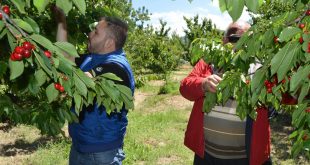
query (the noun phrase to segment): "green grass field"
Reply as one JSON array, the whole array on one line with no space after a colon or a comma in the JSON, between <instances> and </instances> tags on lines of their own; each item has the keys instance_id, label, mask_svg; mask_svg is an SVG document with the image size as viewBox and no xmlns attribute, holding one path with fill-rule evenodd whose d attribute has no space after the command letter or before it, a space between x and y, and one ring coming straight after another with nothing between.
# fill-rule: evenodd
<instances>
[{"instance_id":1,"label":"green grass field","mask_svg":"<svg viewBox=\"0 0 310 165\"><path fill-rule=\"evenodd\" d=\"M164 89L160 87L165 83L161 81L152 82L137 90L135 97L136 107L128 114L129 122L124 149L126 153L126 158L123 164L128 165L151 165L156 164L161 165L165 164L170 165L188 165L192 164L193 158L193 153L183 145L184 134L191 109L192 103L186 100L179 95L178 88L180 79L186 75L189 70L185 70L176 72ZM40 135L38 130L29 126L19 126L6 130L4 125L0 125L0 165L11 165L15 164L36 165L63 165L68 164L68 156L70 149L70 139L58 138L50 138ZM291 130L289 123L285 118L280 117L272 121L272 130L273 128L272 141L273 145L272 154L274 164L282 164L286 165L293 164L310 164L303 156L292 159L289 157L290 143L288 136ZM157 94L161 91L168 91L168 94Z\"/></svg>"}]
</instances>

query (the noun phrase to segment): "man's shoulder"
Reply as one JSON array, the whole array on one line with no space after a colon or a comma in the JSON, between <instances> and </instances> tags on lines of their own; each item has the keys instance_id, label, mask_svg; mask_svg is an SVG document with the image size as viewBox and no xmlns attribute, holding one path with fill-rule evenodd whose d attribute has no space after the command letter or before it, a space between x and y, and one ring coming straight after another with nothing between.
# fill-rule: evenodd
<instances>
[{"instance_id":1,"label":"man's shoulder","mask_svg":"<svg viewBox=\"0 0 310 165\"><path fill-rule=\"evenodd\" d=\"M80 54L79 57L76 57L75 60L76 65L79 66L83 63L86 58L87 58L88 54Z\"/></svg>"}]
</instances>

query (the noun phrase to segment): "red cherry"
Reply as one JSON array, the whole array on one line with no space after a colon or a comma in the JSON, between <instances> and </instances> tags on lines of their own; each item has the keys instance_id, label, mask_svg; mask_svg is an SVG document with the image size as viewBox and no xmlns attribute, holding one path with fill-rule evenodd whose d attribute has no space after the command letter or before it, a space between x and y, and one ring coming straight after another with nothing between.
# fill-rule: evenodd
<instances>
[{"instance_id":1,"label":"red cherry","mask_svg":"<svg viewBox=\"0 0 310 165\"><path fill-rule=\"evenodd\" d=\"M23 58L23 56L21 54L14 52L11 54L11 57L12 61L18 61L22 60ZM12 56L13 56L13 57L12 58ZM13 60L13 59L14 59L15 60Z\"/></svg>"},{"instance_id":2,"label":"red cherry","mask_svg":"<svg viewBox=\"0 0 310 165\"><path fill-rule=\"evenodd\" d=\"M304 42L302 37L300 37L299 40L300 44L302 44Z\"/></svg>"},{"instance_id":3,"label":"red cherry","mask_svg":"<svg viewBox=\"0 0 310 165\"><path fill-rule=\"evenodd\" d=\"M307 10L306 13L307 16L310 16L310 10Z\"/></svg>"},{"instance_id":4,"label":"red cherry","mask_svg":"<svg viewBox=\"0 0 310 165\"><path fill-rule=\"evenodd\" d=\"M22 44L24 49L28 50L32 50L32 44L29 42L27 41Z\"/></svg>"},{"instance_id":5,"label":"red cherry","mask_svg":"<svg viewBox=\"0 0 310 165\"><path fill-rule=\"evenodd\" d=\"M276 35L274 38L274 43L276 43L277 44L279 40L279 39Z\"/></svg>"},{"instance_id":6,"label":"red cherry","mask_svg":"<svg viewBox=\"0 0 310 165\"><path fill-rule=\"evenodd\" d=\"M305 27L305 24L301 23L300 25L299 23L299 28L302 29Z\"/></svg>"},{"instance_id":7,"label":"red cherry","mask_svg":"<svg viewBox=\"0 0 310 165\"><path fill-rule=\"evenodd\" d=\"M308 140L308 136L306 135L305 134L302 138L304 142L305 141Z\"/></svg>"},{"instance_id":8,"label":"red cherry","mask_svg":"<svg viewBox=\"0 0 310 165\"><path fill-rule=\"evenodd\" d=\"M246 82L247 86L248 85L250 84L250 80L247 79Z\"/></svg>"},{"instance_id":9,"label":"red cherry","mask_svg":"<svg viewBox=\"0 0 310 165\"><path fill-rule=\"evenodd\" d=\"M29 50L25 50L23 54L22 54L24 58L30 58L31 56L31 51Z\"/></svg>"},{"instance_id":10,"label":"red cherry","mask_svg":"<svg viewBox=\"0 0 310 165\"><path fill-rule=\"evenodd\" d=\"M271 83L267 80L264 81L265 86L266 86Z\"/></svg>"},{"instance_id":11,"label":"red cherry","mask_svg":"<svg viewBox=\"0 0 310 165\"><path fill-rule=\"evenodd\" d=\"M51 54L52 55L50 51L46 50L45 49L44 53L47 58L51 58Z\"/></svg>"},{"instance_id":12,"label":"red cherry","mask_svg":"<svg viewBox=\"0 0 310 165\"><path fill-rule=\"evenodd\" d=\"M59 89L60 92L64 92L64 87L62 86L60 86Z\"/></svg>"},{"instance_id":13,"label":"red cherry","mask_svg":"<svg viewBox=\"0 0 310 165\"><path fill-rule=\"evenodd\" d=\"M1 21L3 17L2 14L3 13L0 13L0 17Z\"/></svg>"},{"instance_id":14,"label":"red cherry","mask_svg":"<svg viewBox=\"0 0 310 165\"><path fill-rule=\"evenodd\" d=\"M280 82L283 84L285 84L286 80L284 79Z\"/></svg>"},{"instance_id":15,"label":"red cherry","mask_svg":"<svg viewBox=\"0 0 310 165\"><path fill-rule=\"evenodd\" d=\"M266 87L269 88L271 88L275 85L273 83L269 83L269 85L268 83Z\"/></svg>"},{"instance_id":16,"label":"red cherry","mask_svg":"<svg viewBox=\"0 0 310 165\"><path fill-rule=\"evenodd\" d=\"M25 50L23 47L19 46L17 46L14 50L14 52L19 54L23 54Z\"/></svg>"},{"instance_id":17,"label":"red cherry","mask_svg":"<svg viewBox=\"0 0 310 165\"><path fill-rule=\"evenodd\" d=\"M2 7L2 10L8 15L10 15L10 10L9 6L6 6L6 5Z\"/></svg>"},{"instance_id":18,"label":"red cherry","mask_svg":"<svg viewBox=\"0 0 310 165\"><path fill-rule=\"evenodd\" d=\"M17 61L17 60L13 54L13 52L10 57L11 60L13 61Z\"/></svg>"},{"instance_id":19,"label":"red cherry","mask_svg":"<svg viewBox=\"0 0 310 165\"><path fill-rule=\"evenodd\" d=\"M68 81L69 78L66 76L64 76L63 79L64 81Z\"/></svg>"},{"instance_id":20,"label":"red cherry","mask_svg":"<svg viewBox=\"0 0 310 165\"><path fill-rule=\"evenodd\" d=\"M310 109L308 109L304 111L308 112L306 113L310 113Z\"/></svg>"},{"instance_id":21,"label":"red cherry","mask_svg":"<svg viewBox=\"0 0 310 165\"><path fill-rule=\"evenodd\" d=\"M59 83L55 83L54 85L55 89L59 90L61 86Z\"/></svg>"},{"instance_id":22,"label":"red cherry","mask_svg":"<svg viewBox=\"0 0 310 165\"><path fill-rule=\"evenodd\" d=\"M272 93L272 88L267 88L267 93Z\"/></svg>"}]
</instances>

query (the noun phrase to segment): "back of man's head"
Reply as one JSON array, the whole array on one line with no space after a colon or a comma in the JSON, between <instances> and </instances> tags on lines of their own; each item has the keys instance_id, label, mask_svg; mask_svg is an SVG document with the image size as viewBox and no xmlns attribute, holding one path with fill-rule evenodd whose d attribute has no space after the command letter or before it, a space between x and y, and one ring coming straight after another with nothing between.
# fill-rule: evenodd
<instances>
[{"instance_id":1,"label":"back of man's head","mask_svg":"<svg viewBox=\"0 0 310 165\"><path fill-rule=\"evenodd\" d=\"M224 35L223 42L225 44L231 42L229 43L234 43L238 41L238 40L242 35L244 33L252 26L250 24L242 21L236 21L238 22L234 22L229 25Z\"/></svg>"},{"instance_id":2,"label":"back of man's head","mask_svg":"<svg viewBox=\"0 0 310 165\"><path fill-rule=\"evenodd\" d=\"M113 38L115 42L115 46L116 50L119 49L123 48L124 45L126 41L127 37L128 26L127 23L126 23L120 19L115 17L101 17L100 20L104 20L107 24L107 30L108 30L110 34Z\"/></svg>"}]
</instances>

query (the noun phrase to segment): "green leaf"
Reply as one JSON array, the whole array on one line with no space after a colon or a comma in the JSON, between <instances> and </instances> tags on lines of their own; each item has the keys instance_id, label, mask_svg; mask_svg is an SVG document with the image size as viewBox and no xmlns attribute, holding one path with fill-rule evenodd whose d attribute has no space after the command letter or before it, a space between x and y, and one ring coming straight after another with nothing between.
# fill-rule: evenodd
<instances>
[{"instance_id":1,"label":"green leaf","mask_svg":"<svg viewBox=\"0 0 310 165\"><path fill-rule=\"evenodd\" d=\"M39 34L40 33L40 29L38 24L31 18L30 17L26 17L25 19L24 17L24 21L26 21L30 26L31 24L31 26L35 33Z\"/></svg>"},{"instance_id":2,"label":"green leaf","mask_svg":"<svg viewBox=\"0 0 310 165\"><path fill-rule=\"evenodd\" d=\"M131 89L126 86L117 84L116 87L117 85L118 90L120 90L120 92L124 94L128 99L133 100L132 93Z\"/></svg>"},{"instance_id":3,"label":"green leaf","mask_svg":"<svg viewBox=\"0 0 310 165\"><path fill-rule=\"evenodd\" d=\"M29 37L37 43L49 50L54 50L54 47L51 41L46 38L42 36L37 34L34 34Z\"/></svg>"},{"instance_id":4,"label":"green leaf","mask_svg":"<svg viewBox=\"0 0 310 165\"><path fill-rule=\"evenodd\" d=\"M257 13L257 11L260 5L262 4L262 0L245 0L245 3L249 10L253 12L253 13Z\"/></svg>"},{"instance_id":5,"label":"green leaf","mask_svg":"<svg viewBox=\"0 0 310 165\"><path fill-rule=\"evenodd\" d=\"M227 5L228 8L229 6L228 11L229 15L232 17L233 21L237 21L238 19L242 14L244 6L244 0L228 0L230 1L226 1Z\"/></svg>"},{"instance_id":6,"label":"green leaf","mask_svg":"<svg viewBox=\"0 0 310 165\"><path fill-rule=\"evenodd\" d=\"M78 113L81 109L82 105L82 98L76 91L73 96L74 97L75 109Z\"/></svg>"},{"instance_id":7,"label":"green leaf","mask_svg":"<svg viewBox=\"0 0 310 165\"><path fill-rule=\"evenodd\" d=\"M56 0L56 6L60 8L64 11L65 15L68 15L69 12L72 8L72 1L70 0Z\"/></svg>"},{"instance_id":8,"label":"green leaf","mask_svg":"<svg viewBox=\"0 0 310 165\"><path fill-rule=\"evenodd\" d=\"M219 0L219 6L222 13L227 10L227 7L226 0Z\"/></svg>"},{"instance_id":9,"label":"green leaf","mask_svg":"<svg viewBox=\"0 0 310 165\"><path fill-rule=\"evenodd\" d=\"M217 100L217 95L216 93L206 92L203 104L203 112L208 113L209 113L216 104Z\"/></svg>"},{"instance_id":10,"label":"green leaf","mask_svg":"<svg viewBox=\"0 0 310 165\"><path fill-rule=\"evenodd\" d=\"M6 72L8 67L8 66L5 62L1 61L0 62L0 77L1 79Z\"/></svg>"},{"instance_id":11,"label":"green leaf","mask_svg":"<svg viewBox=\"0 0 310 165\"><path fill-rule=\"evenodd\" d=\"M121 96L125 104L125 108L128 110L129 109L133 109L134 108L134 104L133 100L128 99L126 95L122 93L121 92Z\"/></svg>"},{"instance_id":12,"label":"green leaf","mask_svg":"<svg viewBox=\"0 0 310 165\"><path fill-rule=\"evenodd\" d=\"M105 80L107 81L101 81L100 85L103 90L110 98L111 99L114 101L117 101L118 96L116 95L120 92L118 91L117 91L113 88L112 84L114 84L114 82L109 80Z\"/></svg>"},{"instance_id":13,"label":"green leaf","mask_svg":"<svg viewBox=\"0 0 310 165\"><path fill-rule=\"evenodd\" d=\"M35 77L38 83L38 86L42 86L46 81L47 80L47 76L45 72L41 69L37 71L36 70Z\"/></svg>"},{"instance_id":14,"label":"green leaf","mask_svg":"<svg viewBox=\"0 0 310 165\"><path fill-rule=\"evenodd\" d=\"M11 1L23 15L24 14L26 13L24 9L26 4L24 0L11 0Z\"/></svg>"},{"instance_id":15,"label":"green leaf","mask_svg":"<svg viewBox=\"0 0 310 165\"><path fill-rule=\"evenodd\" d=\"M30 75L29 78L30 76L29 80L30 79L28 84L28 88L31 93L35 95L37 95L39 93L40 89L37 81L34 75Z\"/></svg>"},{"instance_id":16,"label":"green leaf","mask_svg":"<svg viewBox=\"0 0 310 165\"><path fill-rule=\"evenodd\" d=\"M306 78L307 80L308 75L310 72L310 65L309 65L305 67L301 66L299 68L295 74L293 74L292 78L291 76L290 86L290 90L293 91L297 90L297 87L299 87L301 82L305 80Z\"/></svg>"},{"instance_id":17,"label":"green leaf","mask_svg":"<svg viewBox=\"0 0 310 165\"><path fill-rule=\"evenodd\" d=\"M86 7L86 5L85 0L72 0L75 5L76 7L77 5L77 7L82 14L85 15Z\"/></svg>"},{"instance_id":18,"label":"green leaf","mask_svg":"<svg viewBox=\"0 0 310 165\"><path fill-rule=\"evenodd\" d=\"M294 27L288 27L284 29L283 30L280 34L279 39L281 42L283 41L287 41L286 42L290 40L299 33L303 32L302 31L300 28Z\"/></svg>"},{"instance_id":19,"label":"green leaf","mask_svg":"<svg viewBox=\"0 0 310 165\"><path fill-rule=\"evenodd\" d=\"M3 22L4 21L0 21L0 32L5 26Z\"/></svg>"},{"instance_id":20,"label":"green leaf","mask_svg":"<svg viewBox=\"0 0 310 165\"><path fill-rule=\"evenodd\" d=\"M18 26L24 30L29 33L33 33L33 28L30 26L32 25L30 25L26 22L20 19L13 19L14 22L15 20L15 22Z\"/></svg>"},{"instance_id":21,"label":"green leaf","mask_svg":"<svg viewBox=\"0 0 310 165\"><path fill-rule=\"evenodd\" d=\"M102 77L112 80L117 81L123 81L123 80L119 78L119 77L112 73L106 73L99 76Z\"/></svg>"},{"instance_id":22,"label":"green leaf","mask_svg":"<svg viewBox=\"0 0 310 165\"><path fill-rule=\"evenodd\" d=\"M308 52L308 42L304 42L302 45L302 47L303 51ZM307 56L306 55L306 57L307 57Z\"/></svg>"},{"instance_id":23,"label":"green leaf","mask_svg":"<svg viewBox=\"0 0 310 165\"><path fill-rule=\"evenodd\" d=\"M269 29L263 36L263 41L262 41L265 46L267 47L273 44L274 40L273 42L274 34L272 29Z\"/></svg>"},{"instance_id":24,"label":"green leaf","mask_svg":"<svg viewBox=\"0 0 310 165\"><path fill-rule=\"evenodd\" d=\"M305 110L307 108L307 104L299 104L298 107L298 109L293 112L292 117L292 122L293 126L297 128L300 127L301 124L303 120L306 115Z\"/></svg>"},{"instance_id":25,"label":"green leaf","mask_svg":"<svg viewBox=\"0 0 310 165\"><path fill-rule=\"evenodd\" d=\"M276 73L277 73L278 79L281 80L285 77L284 76L287 72L292 66L293 65L293 61L292 60L297 58L295 57L300 51L300 44L295 42L293 43L291 42L287 44L272 58L271 63L271 75L273 75Z\"/></svg>"},{"instance_id":26,"label":"green leaf","mask_svg":"<svg viewBox=\"0 0 310 165\"><path fill-rule=\"evenodd\" d=\"M79 93L86 98L87 96L87 88L85 84L83 82L78 76L75 72L73 76L73 77L75 85L76 88Z\"/></svg>"},{"instance_id":27,"label":"green leaf","mask_svg":"<svg viewBox=\"0 0 310 165\"><path fill-rule=\"evenodd\" d=\"M256 89L260 87L264 82L265 78L266 80L265 75L267 70L263 68L259 69L255 72L255 73L253 77L253 80L251 82L251 89L252 93L256 92Z\"/></svg>"},{"instance_id":28,"label":"green leaf","mask_svg":"<svg viewBox=\"0 0 310 165\"><path fill-rule=\"evenodd\" d=\"M45 9L49 2L49 0L33 0L34 7L35 6L38 10L40 14L41 12L45 11Z\"/></svg>"},{"instance_id":29,"label":"green leaf","mask_svg":"<svg viewBox=\"0 0 310 165\"><path fill-rule=\"evenodd\" d=\"M5 28L1 33L0 35L0 39L2 39L8 32L9 31Z\"/></svg>"},{"instance_id":30,"label":"green leaf","mask_svg":"<svg viewBox=\"0 0 310 165\"><path fill-rule=\"evenodd\" d=\"M67 75L72 75L73 67L69 64L62 60L60 60L59 63L58 69L64 73L69 74Z\"/></svg>"},{"instance_id":31,"label":"green leaf","mask_svg":"<svg viewBox=\"0 0 310 165\"><path fill-rule=\"evenodd\" d=\"M79 56L75 47L75 46L70 43L66 42L56 42L55 45L64 51L68 54L74 57L79 57Z\"/></svg>"},{"instance_id":32,"label":"green leaf","mask_svg":"<svg viewBox=\"0 0 310 165\"><path fill-rule=\"evenodd\" d=\"M295 131L289 135L290 140L291 139L297 136L298 135L298 131Z\"/></svg>"},{"instance_id":33,"label":"green leaf","mask_svg":"<svg viewBox=\"0 0 310 165\"><path fill-rule=\"evenodd\" d=\"M303 100L308 93L310 88L310 83L304 83L301 88L301 91L298 98L298 102L300 105L303 101Z\"/></svg>"},{"instance_id":34,"label":"green leaf","mask_svg":"<svg viewBox=\"0 0 310 165\"><path fill-rule=\"evenodd\" d=\"M7 33L8 40L12 53L17 45L16 40L11 33Z\"/></svg>"},{"instance_id":35,"label":"green leaf","mask_svg":"<svg viewBox=\"0 0 310 165\"><path fill-rule=\"evenodd\" d=\"M55 83L51 83L46 89L46 93L48 100L49 104L50 103L56 100L59 94L59 91L55 89L54 84Z\"/></svg>"},{"instance_id":36,"label":"green leaf","mask_svg":"<svg viewBox=\"0 0 310 165\"><path fill-rule=\"evenodd\" d=\"M10 80L16 79L18 77L24 72L24 65L23 61L15 61L9 60L10 76Z\"/></svg>"},{"instance_id":37,"label":"green leaf","mask_svg":"<svg viewBox=\"0 0 310 165\"><path fill-rule=\"evenodd\" d=\"M76 72L78 76L84 83L85 85L86 83L86 86L95 90L95 82L89 77L81 70L77 69L79 70L76 70Z\"/></svg>"},{"instance_id":38,"label":"green leaf","mask_svg":"<svg viewBox=\"0 0 310 165\"><path fill-rule=\"evenodd\" d=\"M38 63L49 76L52 76L52 73L50 69L48 69L48 68L45 64L44 60L42 58L38 53L34 51L34 54Z\"/></svg>"}]
</instances>

